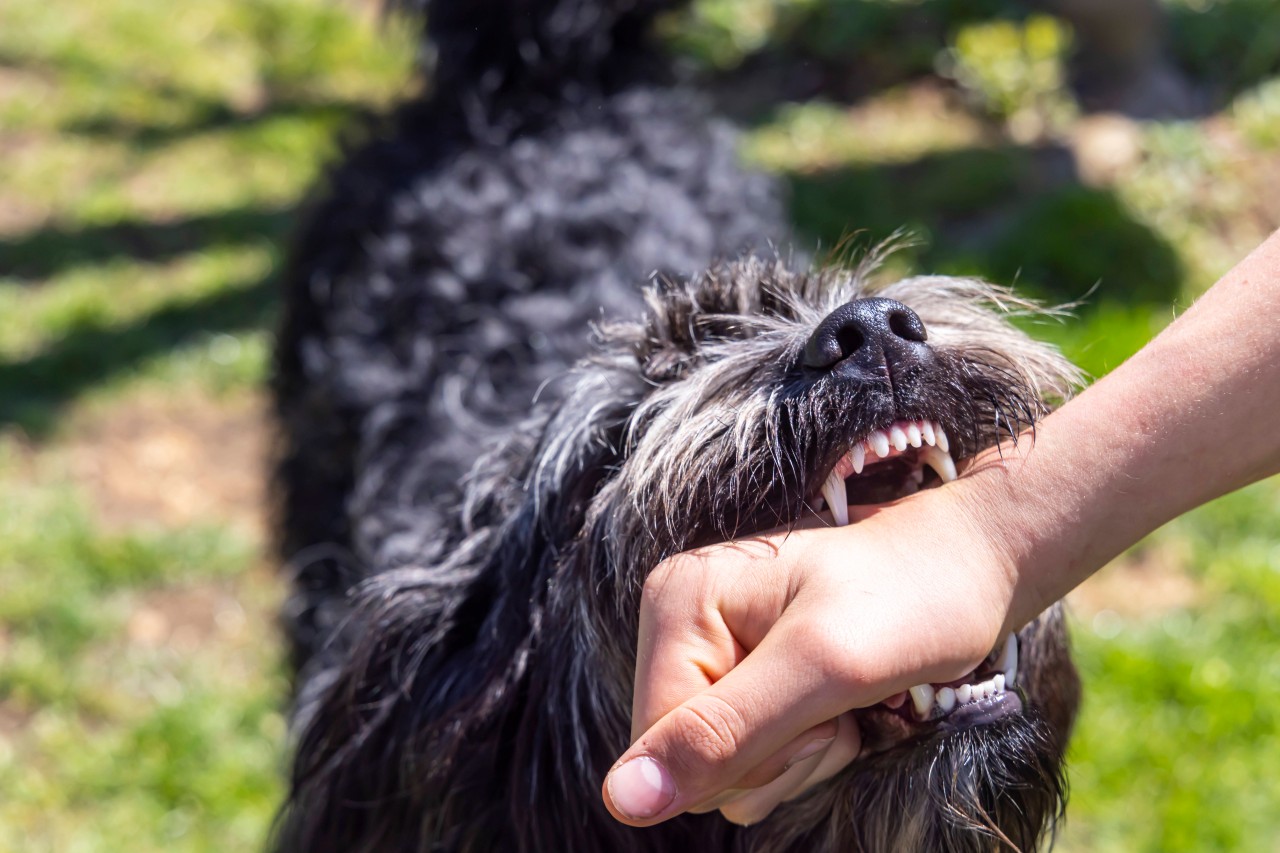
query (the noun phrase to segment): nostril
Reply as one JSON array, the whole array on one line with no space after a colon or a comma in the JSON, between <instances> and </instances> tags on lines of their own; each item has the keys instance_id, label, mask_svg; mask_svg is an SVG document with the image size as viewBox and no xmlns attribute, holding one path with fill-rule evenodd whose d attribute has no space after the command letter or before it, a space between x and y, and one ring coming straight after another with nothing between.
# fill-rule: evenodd
<instances>
[{"instance_id":1,"label":"nostril","mask_svg":"<svg viewBox=\"0 0 1280 853\"><path fill-rule=\"evenodd\" d=\"M851 360L865 367L875 364L890 365L923 358L919 350L927 350L925 327L919 317L906 305L895 300L878 297L869 297L849 302L836 308L818 324L806 343L801 362L808 368L826 370L845 360Z\"/></svg>"},{"instance_id":2,"label":"nostril","mask_svg":"<svg viewBox=\"0 0 1280 853\"><path fill-rule=\"evenodd\" d=\"M847 358L858 351L866 341L866 337L863 332L858 326L851 324L845 324L836 333L836 338L840 351L840 358Z\"/></svg>"},{"instance_id":3,"label":"nostril","mask_svg":"<svg viewBox=\"0 0 1280 853\"><path fill-rule=\"evenodd\" d=\"M909 310L895 310L890 313L888 319L888 325L891 332L896 336L905 340L917 342L923 342L927 340L927 332L923 324L915 313Z\"/></svg>"}]
</instances>

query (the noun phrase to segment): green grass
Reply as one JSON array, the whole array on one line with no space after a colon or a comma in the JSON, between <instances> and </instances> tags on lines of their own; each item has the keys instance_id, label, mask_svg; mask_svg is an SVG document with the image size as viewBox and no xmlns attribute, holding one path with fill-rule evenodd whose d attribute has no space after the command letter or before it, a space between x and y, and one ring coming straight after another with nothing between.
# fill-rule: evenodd
<instances>
[{"instance_id":1,"label":"green grass","mask_svg":"<svg viewBox=\"0 0 1280 853\"><path fill-rule=\"evenodd\" d=\"M1161 536L1180 539L1187 551L1185 570L1203 587L1203 599L1188 607L1135 619L1102 613L1090 623L1077 624L1076 647L1087 687L1086 710L1072 748L1071 849L1102 851L1229 850L1269 850L1276 839L1280 778L1274 771L1280 718L1280 546L1274 531L1280 528L1280 487L1266 483L1223 499L1171 525Z\"/></svg>"},{"instance_id":2,"label":"green grass","mask_svg":"<svg viewBox=\"0 0 1280 853\"><path fill-rule=\"evenodd\" d=\"M0 672L0 851L245 850L260 848L281 794L286 684L275 620L282 591L263 553L262 536L232 521L238 506L193 523L119 513L116 493L88 487L106 476L84 466L122 452L163 454L175 438L159 400L177 397L210 414L243 406L264 381L275 300L273 280L297 203L335 149L338 131L410 87L410 44L395 27L383 32L359 8L316 0L224 0L168 6L129 0L59 7L35 0L6 3L0 40L0 290ZM198 455L246 456L233 437L229 445L200 446Z\"/></svg>"},{"instance_id":3,"label":"green grass","mask_svg":"<svg viewBox=\"0 0 1280 853\"><path fill-rule=\"evenodd\" d=\"M297 206L346 127L411 88L411 47L402 28L376 26L365 3L312 0L223 0L167 5L134 0L73 4L9 0L0 32L0 449L0 851L241 850L260 847L282 789L285 680L274 619L282 591L265 555L259 504L218 479L227 470L260 480L261 423L236 420L261 397L275 312L274 278ZM743 155L786 180L800 241L829 247L859 228L870 241L908 226L922 239L892 266L988 276L1055 303L1089 297L1073 320L1034 326L1096 377L1114 368L1280 221L1280 206L1264 191L1280 174L1280 43L1268 0L1170 1L1173 54L1222 107L1197 121L1129 126L1130 158L1085 184L1075 164L1085 126L1063 82L1069 30L1011 0L702 0L665 24L670 43L709 73L799 62L835 81L821 99L761 106ZM1140 583L1124 589L1127 607L1080 612L1075 634L1088 697L1072 752L1073 799L1063 847L1081 851L1268 849L1280 831L1280 519L1280 484L1264 483L1205 507L1159 532L1128 558L1195 591L1171 605ZM191 509L169 494L175 482L220 492Z\"/></svg>"}]
</instances>

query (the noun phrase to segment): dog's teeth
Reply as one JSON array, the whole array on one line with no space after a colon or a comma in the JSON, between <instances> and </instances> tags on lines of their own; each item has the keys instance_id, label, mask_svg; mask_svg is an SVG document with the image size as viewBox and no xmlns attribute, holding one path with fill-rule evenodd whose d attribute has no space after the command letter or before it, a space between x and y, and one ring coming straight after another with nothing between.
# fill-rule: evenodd
<instances>
[{"instance_id":1,"label":"dog's teeth","mask_svg":"<svg viewBox=\"0 0 1280 853\"><path fill-rule=\"evenodd\" d=\"M864 467L866 451L862 443L860 442L853 447L849 454L849 460L853 468L854 474L861 474Z\"/></svg>"},{"instance_id":2,"label":"dog's teeth","mask_svg":"<svg viewBox=\"0 0 1280 853\"><path fill-rule=\"evenodd\" d=\"M903 429L896 425L890 427L889 435L889 439L894 448L900 452L905 451L908 445L908 441L907 436Z\"/></svg>"},{"instance_id":3,"label":"dog's teeth","mask_svg":"<svg viewBox=\"0 0 1280 853\"><path fill-rule=\"evenodd\" d=\"M867 437L866 442L879 458L884 458L888 456L890 451L890 443L889 438L883 431L875 430Z\"/></svg>"},{"instance_id":4,"label":"dog's teeth","mask_svg":"<svg viewBox=\"0 0 1280 853\"><path fill-rule=\"evenodd\" d=\"M954 481L958 477L955 465L949 454L940 448L928 447L921 450L920 459L937 473L944 483Z\"/></svg>"},{"instance_id":5,"label":"dog's teeth","mask_svg":"<svg viewBox=\"0 0 1280 853\"><path fill-rule=\"evenodd\" d=\"M939 423L935 425L935 434L937 447L945 453L949 453L949 441L941 424Z\"/></svg>"},{"instance_id":6,"label":"dog's teeth","mask_svg":"<svg viewBox=\"0 0 1280 853\"><path fill-rule=\"evenodd\" d=\"M911 481L917 486L922 485L924 473L922 468L915 468L909 475Z\"/></svg>"},{"instance_id":7,"label":"dog's teeth","mask_svg":"<svg viewBox=\"0 0 1280 853\"><path fill-rule=\"evenodd\" d=\"M942 687L936 691L936 702L938 707L944 714L948 713L954 709L956 705L957 699L956 691L950 687Z\"/></svg>"},{"instance_id":8,"label":"dog's teeth","mask_svg":"<svg viewBox=\"0 0 1280 853\"><path fill-rule=\"evenodd\" d=\"M955 690L957 702L963 704L968 703L973 697L973 686L968 684L963 684Z\"/></svg>"},{"instance_id":9,"label":"dog's teeth","mask_svg":"<svg viewBox=\"0 0 1280 853\"><path fill-rule=\"evenodd\" d=\"M913 423L907 425L904 431L908 442L912 447L919 448L922 444L922 432L917 424Z\"/></svg>"},{"instance_id":10,"label":"dog's teeth","mask_svg":"<svg viewBox=\"0 0 1280 853\"><path fill-rule=\"evenodd\" d=\"M849 524L847 491L844 480L834 470L828 477L822 488L822 495L831 510L837 527Z\"/></svg>"},{"instance_id":11,"label":"dog's teeth","mask_svg":"<svg viewBox=\"0 0 1280 853\"><path fill-rule=\"evenodd\" d=\"M999 673L992 677L992 681L993 687L996 694L1004 693L1006 688L1006 680L1004 675Z\"/></svg>"},{"instance_id":12,"label":"dog's teeth","mask_svg":"<svg viewBox=\"0 0 1280 853\"><path fill-rule=\"evenodd\" d=\"M922 420L920 423L920 428L923 439L925 443L931 446L936 445L936 438L932 422L928 420Z\"/></svg>"},{"instance_id":13,"label":"dog's teeth","mask_svg":"<svg viewBox=\"0 0 1280 853\"><path fill-rule=\"evenodd\" d=\"M999 669L1003 671L1006 684L1011 688L1015 685L1016 681L1018 658L1018 642L1016 634L1011 633L1006 641L999 665Z\"/></svg>"},{"instance_id":14,"label":"dog's teeth","mask_svg":"<svg viewBox=\"0 0 1280 853\"><path fill-rule=\"evenodd\" d=\"M934 702L935 691L931 684L920 684L909 689L916 715L920 719L928 719Z\"/></svg>"}]
</instances>

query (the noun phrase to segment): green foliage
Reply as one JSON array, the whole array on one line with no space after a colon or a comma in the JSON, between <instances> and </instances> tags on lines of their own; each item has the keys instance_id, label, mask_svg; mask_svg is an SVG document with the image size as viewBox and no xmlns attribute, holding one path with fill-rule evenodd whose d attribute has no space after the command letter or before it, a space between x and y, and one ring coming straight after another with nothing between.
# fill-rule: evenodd
<instances>
[{"instance_id":1,"label":"green foliage","mask_svg":"<svg viewBox=\"0 0 1280 853\"><path fill-rule=\"evenodd\" d=\"M1270 0L1163 0L1169 14L1171 43L1177 62L1197 79L1213 83L1231 92L1239 91L1280 72L1280 5Z\"/></svg>"},{"instance_id":2,"label":"green foliage","mask_svg":"<svg viewBox=\"0 0 1280 853\"><path fill-rule=\"evenodd\" d=\"M749 56L764 48L772 37L779 18L789 8L811 5L810 0L697 0L686 10L669 17L663 24L663 32L673 49L701 65L710 68L725 70L738 66Z\"/></svg>"},{"instance_id":3,"label":"green foliage","mask_svg":"<svg viewBox=\"0 0 1280 853\"><path fill-rule=\"evenodd\" d=\"M1112 194L1074 187L1037 198L1016 214L1011 225L990 250L985 266L988 275L995 280L1017 281L1032 294L1061 301L1074 301L1094 289L1099 301L1111 299L1127 302L1168 302L1177 297L1183 276L1178 255L1146 226L1137 222Z\"/></svg>"},{"instance_id":4,"label":"green foliage","mask_svg":"<svg viewBox=\"0 0 1280 853\"><path fill-rule=\"evenodd\" d=\"M695 0L687 11L671 16L664 27L671 45L699 65L723 71L737 67L753 56L767 54L806 64L813 63L854 79L849 81L855 88L891 85L931 71L942 42L964 24L996 17L1022 18L1027 7L1016 0L744 0Z\"/></svg>"},{"instance_id":5,"label":"green foliage","mask_svg":"<svg viewBox=\"0 0 1280 853\"><path fill-rule=\"evenodd\" d=\"M1063 127L1074 115L1074 105L1065 88L1065 61L1072 42L1070 31L1062 22L1047 16L1035 15L1023 22L1001 21L966 26L956 35L953 47L940 58L943 72L954 79L990 113L1006 122L1014 138L1023 141L1033 140L1054 129Z\"/></svg>"},{"instance_id":6,"label":"green foliage","mask_svg":"<svg viewBox=\"0 0 1280 853\"><path fill-rule=\"evenodd\" d=\"M1237 125L1244 136L1256 146L1268 149L1280 149L1280 76L1267 81L1243 94L1234 101L1232 111Z\"/></svg>"},{"instance_id":7,"label":"green foliage","mask_svg":"<svg viewBox=\"0 0 1280 853\"><path fill-rule=\"evenodd\" d=\"M966 23L1007 15L1020 16L1025 12L1016 1L1004 0L832 0L824 3L810 3L804 15L796 15L786 42L786 48L803 56L811 56L834 67L853 66L862 74L871 75L882 85L927 73L932 69L940 45L947 36Z\"/></svg>"},{"instance_id":8,"label":"green foliage","mask_svg":"<svg viewBox=\"0 0 1280 853\"><path fill-rule=\"evenodd\" d=\"M792 175L792 216L798 226L830 247L855 227L867 231L873 239L884 239L901 227L925 236L935 235L950 220L978 214L993 201L1016 191L1020 173L1027 166L1028 156L1016 150L976 148L937 153L903 165L851 165L842 169Z\"/></svg>"}]
</instances>

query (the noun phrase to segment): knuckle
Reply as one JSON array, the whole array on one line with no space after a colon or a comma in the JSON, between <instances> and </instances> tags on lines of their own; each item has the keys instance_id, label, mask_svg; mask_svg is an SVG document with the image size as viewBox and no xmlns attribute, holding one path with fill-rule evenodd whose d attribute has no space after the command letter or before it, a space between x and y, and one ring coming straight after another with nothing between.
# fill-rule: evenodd
<instances>
[{"instance_id":1,"label":"knuckle","mask_svg":"<svg viewBox=\"0 0 1280 853\"><path fill-rule=\"evenodd\" d=\"M642 585L641 596L642 603L653 605L669 597L668 593L677 585L687 585L686 580L691 575L690 556L684 552L669 557L660 562L649 572Z\"/></svg>"},{"instance_id":2,"label":"knuckle","mask_svg":"<svg viewBox=\"0 0 1280 853\"><path fill-rule=\"evenodd\" d=\"M737 755L744 722L740 713L731 705L718 697L706 696L697 701L684 705L674 711L671 722L686 763L703 774L711 773Z\"/></svg>"},{"instance_id":3,"label":"knuckle","mask_svg":"<svg viewBox=\"0 0 1280 853\"><path fill-rule=\"evenodd\" d=\"M712 573L703 570L698 559L686 553L667 558L652 571L642 586L640 608L643 621L666 638L679 637L691 630L704 637L718 635L720 626L716 604L715 579Z\"/></svg>"}]
</instances>

